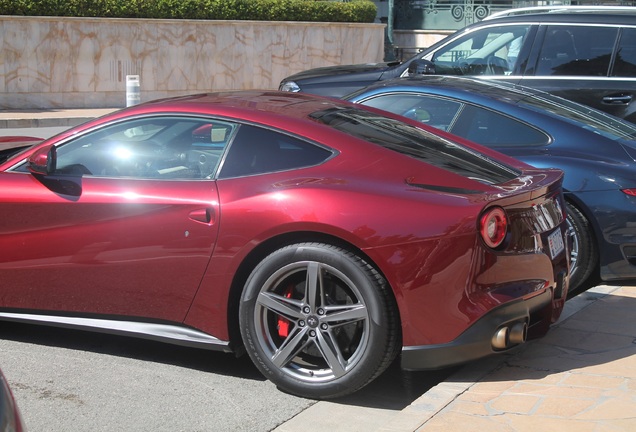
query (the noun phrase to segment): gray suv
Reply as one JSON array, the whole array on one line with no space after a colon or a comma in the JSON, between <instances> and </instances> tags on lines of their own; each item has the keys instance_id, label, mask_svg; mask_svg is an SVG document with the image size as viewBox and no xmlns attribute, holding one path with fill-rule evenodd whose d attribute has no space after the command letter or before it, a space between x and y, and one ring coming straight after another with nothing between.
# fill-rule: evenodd
<instances>
[{"instance_id":1,"label":"gray suv","mask_svg":"<svg viewBox=\"0 0 636 432\"><path fill-rule=\"evenodd\" d=\"M515 14L497 16L469 26L451 35L405 62L329 67L310 70L287 77L280 84L280 90L298 91L340 97L374 82L414 74L462 75L509 81L540 89L596 108L636 123L636 7L607 7L584 9L568 8L547 12Z\"/></svg>"}]
</instances>

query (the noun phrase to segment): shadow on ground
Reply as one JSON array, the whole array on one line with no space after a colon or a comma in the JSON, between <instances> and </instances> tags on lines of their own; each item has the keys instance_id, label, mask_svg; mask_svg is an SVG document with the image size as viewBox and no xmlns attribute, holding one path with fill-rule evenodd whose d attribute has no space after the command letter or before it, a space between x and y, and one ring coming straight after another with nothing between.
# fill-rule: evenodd
<instances>
[{"instance_id":1,"label":"shadow on ground","mask_svg":"<svg viewBox=\"0 0 636 432\"><path fill-rule=\"evenodd\" d=\"M121 336L20 323L4 322L0 327L0 339L12 340L20 342L103 354L165 364L234 377L261 381L265 380L246 354L238 358L231 354L178 346L152 341ZM401 410L430 388L442 381L457 368L431 372L410 372L401 370L398 358L383 374L366 387L352 395L334 400L334 402L358 406L379 407L386 409Z\"/></svg>"},{"instance_id":2,"label":"shadow on ground","mask_svg":"<svg viewBox=\"0 0 636 432\"><path fill-rule=\"evenodd\" d=\"M461 367L456 367L432 371L407 371L400 369L399 356L387 370L387 371L366 387L354 394L335 400L336 403L393 410L402 410L427 391L456 372Z\"/></svg>"}]
</instances>

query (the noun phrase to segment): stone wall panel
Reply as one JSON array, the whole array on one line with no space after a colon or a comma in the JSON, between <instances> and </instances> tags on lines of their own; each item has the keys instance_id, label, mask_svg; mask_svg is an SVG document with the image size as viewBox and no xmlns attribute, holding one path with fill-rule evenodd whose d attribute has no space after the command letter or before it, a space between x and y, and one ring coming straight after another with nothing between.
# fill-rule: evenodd
<instances>
[{"instance_id":1,"label":"stone wall panel","mask_svg":"<svg viewBox=\"0 0 636 432\"><path fill-rule=\"evenodd\" d=\"M311 68L344 64L380 62L384 55L384 24L223 21L128 19L0 16L0 109L91 108L115 108L125 105L126 75L140 75L142 101L164 97L221 90L248 89L276 89L281 79L291 74Z\"/></svg>"}]
</instances>

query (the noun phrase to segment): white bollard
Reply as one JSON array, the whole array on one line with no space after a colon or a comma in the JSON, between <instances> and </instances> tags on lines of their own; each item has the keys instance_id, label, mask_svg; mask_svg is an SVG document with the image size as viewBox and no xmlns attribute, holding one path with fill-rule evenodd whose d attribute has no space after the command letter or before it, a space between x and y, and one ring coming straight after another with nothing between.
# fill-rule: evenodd
<instances>
[{"instance_id":1,"label":"white bollard","mask_svg":"<svg viewBox=\"0 0 636 432\"><path fill-rule=\"evenodd\" d=\"M139 75L126 75L126 106L129 107L140 103L140 82Z\"/></svg>"}]
</instances>

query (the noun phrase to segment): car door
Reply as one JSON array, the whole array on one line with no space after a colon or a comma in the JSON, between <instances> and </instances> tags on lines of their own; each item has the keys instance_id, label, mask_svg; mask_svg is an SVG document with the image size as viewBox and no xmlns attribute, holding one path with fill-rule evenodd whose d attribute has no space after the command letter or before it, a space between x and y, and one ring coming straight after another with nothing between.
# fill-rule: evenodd
<instances>
[{"instance_id":1,"label":"car door","mask_svg":"<svg viewBox=\"0 0 636 432\"><path fill-rule=\"evenodd\" d=\"M90 314L124 315L174 321L183 321L209 262L218 232L219 203L214 174L223 148L234 126L225 122L219 130L209 119L159 116L125 121L98 129L68 140L57 147L57 167L52 175L35 175L28 172L25 162L11 171L0 173L3 190L0 196L0 247L3 252L0 262L0 307L31 310L75 312L81 315Z\"/></svg>"},{"instance_id":2,"label":"car door","mask_svg":"<svg viewBox=\"0 0 636 432\"><path fill-rule=\"evenodd\" d=\"M601 110L636 123L636 29L609 25L554 24L540 26L532 56L527 65L520 84L540 89L551 93Z\"/></svg>"}]
</instances>

